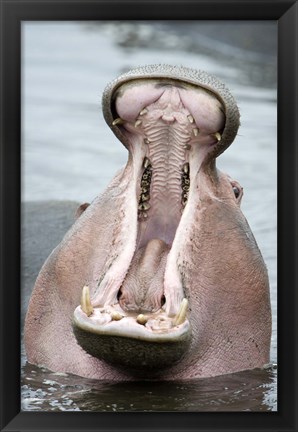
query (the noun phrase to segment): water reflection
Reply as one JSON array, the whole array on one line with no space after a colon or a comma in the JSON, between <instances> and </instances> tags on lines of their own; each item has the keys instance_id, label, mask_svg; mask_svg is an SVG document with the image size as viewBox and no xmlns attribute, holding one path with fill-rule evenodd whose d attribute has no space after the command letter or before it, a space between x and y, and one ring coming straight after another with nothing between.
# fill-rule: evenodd
<instances>
[{"instance_id":1,"label":"water reflection","mask_svg":"<svg viewBox=\"0 0 298 432\"><path fill-rule=\"evenodd\" d=\"M144 411L148 412L157 411L195 412L206 411L275 411L277 407L276 393L277 379L275 366L271 366L266 370L259 369L211 378L186 381L161 382L157 381L144 381L113 383L102 381L90 380L71 375L52 373L44 369L27 364L23 367L22 410L51 411L94 411L107 412Z\"/></svg>"}]
</instances>

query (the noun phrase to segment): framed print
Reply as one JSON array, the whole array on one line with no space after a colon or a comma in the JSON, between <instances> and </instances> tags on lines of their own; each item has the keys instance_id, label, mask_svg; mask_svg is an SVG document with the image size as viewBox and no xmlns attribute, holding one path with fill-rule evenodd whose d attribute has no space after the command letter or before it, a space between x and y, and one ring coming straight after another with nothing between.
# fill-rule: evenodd
<instances>
[{"instance_id":1,"label":"framed print","mask_svg":"<svg viewBox=\"0 0 298 432\"><path fill-rule=\"evenodd\" d=\"M1 384L1 430L140 430L296 430L294 404L297 400L295 303L296 262L296 187L297 91L297 3L280 1L258 2L173 2L136 2L10 1L2 0L2 94L1 143L2 156L1 291Z\"/></svg>"}]
</instances>

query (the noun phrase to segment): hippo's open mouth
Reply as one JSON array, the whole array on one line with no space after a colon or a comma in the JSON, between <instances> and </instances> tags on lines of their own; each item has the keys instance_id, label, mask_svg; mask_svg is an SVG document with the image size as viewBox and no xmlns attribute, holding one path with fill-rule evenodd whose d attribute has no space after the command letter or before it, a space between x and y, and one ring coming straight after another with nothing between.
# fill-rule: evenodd
<instances>
[{"instance_id":1,"label":"hippo's open mouth","mask_svg":"<svg viewBox=\"0 0 298 432\"><path fill-rule=\"evenodd\" d=\"M101 336L100 345L104 336L126 338L158 344L172 344L173 348L169 359L163 353L158 362L159 367L180 359L183 350L177 349L177 345L187 344L190 338L189 308L188 295L176 262L180 241L179 231L186 228L191 211L188 206L195 191L196 177L207 156L220 140L225 121L224 108L218 97L203 88L172 80L133 80L119 87L113 96L113 126L118 126L126 140L132 162L129 183L119 193L129 197L130 207L125 209L123 226L117 234L118 247L113 249L114 245L106 245L116 252L107 270L96 282L83 288L81 305L76 308L74 315L77 337L83 347L82 334L86 333ZM111 357L98 348L98 342L94 342L92 350L88 341L88 352L110 361ZM115 228L111 220L111 230Z\"/></svg>"},{"instance_id":2,"label":"hippo's open mouth","mask_svg":"<svg viewBox=\"0 0 298 432\"><path fill-rule=\"evenodd\" d=\"M90 206L82 205L79 209L80 216L45 263L37 279L26 317L25 343L28 362L49 367L52 371L73 373L90 378L105 379L184 379L208 377L262 366L269 361L271 328L270 295L267 270L250 228L240 209L242 186L216 168L216 159L235 139L239 125L239 111L235 100L224 84L204 71L169 65L148 65L129 71L108 84L103 94L103 113L107 124L129 152L127 164L111 181L103 193L96 197Z\"/></svg>"}]
</instances>

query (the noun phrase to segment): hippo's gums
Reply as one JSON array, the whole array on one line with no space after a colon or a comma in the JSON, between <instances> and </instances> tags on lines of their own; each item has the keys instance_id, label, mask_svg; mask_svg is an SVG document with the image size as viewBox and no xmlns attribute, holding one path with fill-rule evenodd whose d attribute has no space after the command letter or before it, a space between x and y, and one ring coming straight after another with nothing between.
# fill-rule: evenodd
<instances>
[{"instance_id":1,"label":"hippo's gums","mask_svg":"<svg viewBox=\"0 0 298 432\"><path fill-rule=\"evenodd\" d=\"M271 318L268 276L262 257L249 227L239 207L243 188L228 176L216 169L215 159L234 141L239 125L239 112L234 99L224 84L204 72L168 65L155 65L137 68L121 76L106 87L103 97L103 111L107 124L128 150L128 164L113 179L103 194L96 198L89 207L83 206L79 217L58 247L53 251L40 272L30 302L25 325L25 345L29 362L45 366L54 371L68 372L90 378L120 380L140 378L169 380L212 376L260 367L269 361Z\"/></svg>"}]
</instances>

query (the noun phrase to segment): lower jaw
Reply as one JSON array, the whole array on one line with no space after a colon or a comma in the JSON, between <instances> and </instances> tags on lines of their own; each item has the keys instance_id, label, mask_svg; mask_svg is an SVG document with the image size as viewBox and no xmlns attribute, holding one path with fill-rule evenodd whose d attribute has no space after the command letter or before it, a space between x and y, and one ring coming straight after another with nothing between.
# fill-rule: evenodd
<instances>
[{"instance_id":1,"label":"lower jaw","mask_svg":"<svg viewBox=\"0 0 298 432\"><path fill-rule=\"evenodd\" d=\"M150 376L158 376L162 370L169 368L180 362L189 350L191 339L191 329L189 321L186 317L188 310L188 303L184 296L182 287L173 290L166 286L165 268L163 274L159 296L165 298L165 305L159 304L157 312L145 313L146 322L139 322L138 317L143 316L141 307L138 313L128 308L124 311L116 299L116 291L108 300L100 297L93 298L91 306L90 298L87 307L82 304L75 309L73 319L73 327L75 336L79 344L87 353L116 367L128 370L130 374L143 377L150 371ZM138 237L137 242L140 247L145 247L156 243L155 237L156 233L150 229L151 225L159 225L152 213L144 221L144 212L138 214ZM179 205L180 216L175 225L172 236L161 239L157 236L157 242L167 244L167 263L173 245L173 241L180 222L181 215L186 203ZM189 163L184 163L181 170L181 174L188 178L189 172ZM151 262L149 268L152 275L156 274L157 269L151 268ZM132 262L133 263L138 250L136 248ZM121 318L112 318L118 314L122 315ZM155 327L150 321L157 323ZM148 229L142 230L143 225ZM167 273L172 275L171 269ZM93 310L89 314L89 308Z\"/></svg>"},{"instance_id":2,"label":"lower jaw","mask_svg":"<svg viewBox=\"0 0 298 432\"><path fill-rule=\"evenodd\" d=\"M143 328L138 338L136 334L131 335L128 328L114 326L114 329L109 327L88 329L81 324L83 323L78 321L78 313L75 312L73 326L75 336L80 346L90 355L111 365L116 368L126 371L133 376L146 378L150 373L150 377L160 375L162 371L180 362L189 349L191 338L190 326L187 319L183 325L169 333L165 333L147 337Z\"/></svg>"},{"instance_id":3,"label":"lower jaw","mask_svg":"<svg viewBox=\"0 0 298 432\"><path fill-rule=\"evenodd\" d=\"M124 313L119 304L97 308L91 306L88 289L84 286L82 298L82 304L75 309L73 317L73 327L75 336L80 346L89 354L114 366L124 368L134 375L142 375L144 371L150 370L151 374L158 375L160 370L172 366L180 361L189 348L191 337L191 329L189 321L186 317L189 302L184 298L178 313L170 318L162 308L154 313L144 315L130 311Z\"/></svg>"}]
</instances>

